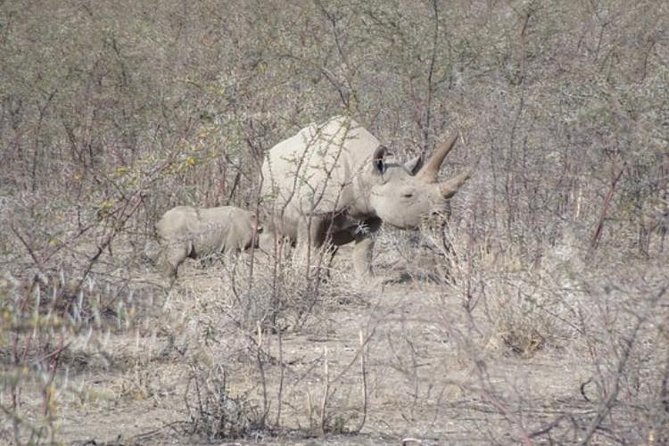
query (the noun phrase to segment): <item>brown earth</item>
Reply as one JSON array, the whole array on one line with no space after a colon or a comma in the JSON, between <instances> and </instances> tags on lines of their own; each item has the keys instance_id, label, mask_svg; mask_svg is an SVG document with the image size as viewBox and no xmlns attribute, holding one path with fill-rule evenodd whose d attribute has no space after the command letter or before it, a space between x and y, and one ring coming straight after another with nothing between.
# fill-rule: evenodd
<instances>
[{"instance_id":1,"label":"brown earth","mask_svg":"<svg viewBox=\"0 0 669 446\"><path fill-rule=\"evenodd\" d=\"M72 351L79 360L71 362L67 388L81 392L62 391L57 424L58 439L74 444L206 444L208 439L188 434L195 408L189 412L184 395L189 395L189 406L197 405L188 381L198 372L209 383L225 374L226 395L261 409L264 391L269 404L268 421L283 428L277 438L262 430L244 440L229 442L218 440L214 444L401 444L402 439L416 439L406 444L511 444L563 417L590 411L580 387L592 377L592 366L571 352L569 346L546 346L526 354L515 352L481 323L471 322L482 317L478 310L469 314L448 285L422 281L387 284L380 289L362 290L345 284L346 277L334 277L333 285L321 307L299 330L288 329L283 335L242 330L236 323L236 309L225 267L218 265L204 270L193 262L187 263L175 287L154 302L153 313L134 329L118 331ZM324 406L330 433L322 435L320 413ZM150 274L144 279L159 283L157 276ZM277 408L281 400L280 422ZM553 429L560 431L560 422Z\"/></svg>"}]
</instances>

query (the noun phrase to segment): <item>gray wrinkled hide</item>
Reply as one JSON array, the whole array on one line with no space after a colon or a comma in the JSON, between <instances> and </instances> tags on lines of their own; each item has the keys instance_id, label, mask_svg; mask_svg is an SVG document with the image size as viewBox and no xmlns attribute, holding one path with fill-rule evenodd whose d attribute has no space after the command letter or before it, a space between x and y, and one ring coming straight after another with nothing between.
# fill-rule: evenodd
<instances>
[{"instance_id":1,"label":"gray wrinkled hide","mask_svg":"<svg viewBox=\"0 0 669 446\"><path fill-rule=\"evenodd\" d=\"M178 267L187 258L204 258L221 253L226 254L238 252L257 245L259 229L255 213L232 206L227 206L211 208L199 208L188 206L178 206L167 211L156 224L156 229L160 239L164 272L165 277L176 277Z\"/></svg>"},{"instance_id":2,"label":"gray wrinkled hide","mask_svg":"<svg viewBox=\"0 0 669 446\"><path fill-rule=\"evenodd\" d=\"M308 246L316 248L330 247L330 253L339 245L354 243L353 265L358 277L370 276L374 234L383 223L404 229L416 229L427 216L448 213L448 201L470 176L470 171L443 181L438 180L439 170L444 158L458 140L455 135L441 143L424 166L420 157L402 165L386 158L388 151L372 134L348 117L337 116L322 124L312 124L302 129L294 136L275 145L267 154L262 167L262 198L271 231L297 245L297 255L306 256Z\"/></svg>"}]
</instances>

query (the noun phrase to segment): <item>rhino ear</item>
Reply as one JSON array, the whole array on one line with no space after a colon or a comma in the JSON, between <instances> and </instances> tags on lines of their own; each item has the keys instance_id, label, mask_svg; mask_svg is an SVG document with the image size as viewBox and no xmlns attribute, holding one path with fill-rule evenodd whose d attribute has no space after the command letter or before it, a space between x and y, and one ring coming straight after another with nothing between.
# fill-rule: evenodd
<instances>
[{"instance_id":1,"label":"rhino ear","mask_svg":"<svg viewBox=\"0 0 669 446\"><path fill-rule=\"evenodd\" d=\"M424 163L424 158L420 155L418 155L418 156L408 161L404 164L405 168L412 174L410 175L415 175L422 167Z\"/></svg>"},{"instance_id":2,"label":"rhino ear","mask_svg":"<svg viewBox=\"0 0 669 446\"><path fill-rule=\"evenodd\" d=\"M376 173L380 174L384 174L386 170L386 165L384 159L388 151L387 147L381 145L377 147L373 155L372 162L373 168Z\"/></svg>"}]
</instances>

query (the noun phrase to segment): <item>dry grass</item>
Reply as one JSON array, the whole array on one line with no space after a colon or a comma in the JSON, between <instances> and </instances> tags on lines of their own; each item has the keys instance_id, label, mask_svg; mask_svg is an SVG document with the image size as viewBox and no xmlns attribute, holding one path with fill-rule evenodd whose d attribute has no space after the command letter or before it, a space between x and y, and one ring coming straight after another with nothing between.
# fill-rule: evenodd
<instances>
[{"instance_id":1,"label":"dry grass","mask_svg":"<svg viewBox=\"0 0 669 446\"><path fill-rule=\"evenodd\" d=\"M468 277L462 257L441 266L450 270L449 282L412 281L385 285L382 291L358 294L335 274L305 318L300 307L278 306L275 329L263 328L270 299L260 281L273 273L258 261L254 266L258 279L250 291L234 284L231 276L248 277L249 257L242 257L238 265L216 265L203 269L193 261L185 265L185 274L170 291L154 290L161 298L136 309L135 317L121 324L115 314L95 330L69 330L52 384L56 394L43 391L49 380L47 359L25 357L26 363L37 367L16 382L20 393L21 439L82 438L95 427L98 438L118 439L121 444L161 442L174 431L184 438L222 439L243 436L286 439L357 432L362 425L369 436L357 437L361 445L409 436L431 441L489 442L504 431L515 438L549 438L568 443L589 432L596 441L615 442L629 437L640 441L665 433L661 390L666 362L666 282L661 265L647 271L643 280L629 277L621 267L617 282L597 276L602 267L574 272L572 264L556 264L542 280L526 271L503 275L489 266ZM126 424L123 413L148 411L161 418ZM283 282L287 297L300 293L305 282ZM86 427L71 422L75 413L88 413L92 424ZM101 410L117 421L111 425L93 415ZM52 417L37 416L51 400ZM44 423L39 435L27 427L36 422ZM476 420L476 433L464 421ZM523 293L534 297L530 302L522 302ZM343 295L356 296L356 300L338 300ZM485 258L474 255L472 261L485 262ZM302 326L286 322L301 319ZM383 269L385 253L378 260Z\"/></svg>"}]
</instances>

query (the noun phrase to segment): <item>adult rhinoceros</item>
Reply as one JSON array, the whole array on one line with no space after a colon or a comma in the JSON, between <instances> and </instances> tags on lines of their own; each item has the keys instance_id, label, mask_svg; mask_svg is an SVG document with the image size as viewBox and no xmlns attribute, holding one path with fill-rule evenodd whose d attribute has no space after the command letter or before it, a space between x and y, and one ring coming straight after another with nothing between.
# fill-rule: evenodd
<instances>
[{"instance_id":1,"label":"adult rhinoceros","mask_svg":"<svg viewBox=\"0 0 669 446\"><path fill-rule=\"evenodd\" d=\"M359 278L371 275L371 263L374 240L373 234L385 223L402 229L416 229L425 217L447 209L447 202L469 178L470 172L463 173L449 180L438 182L438 175L441 164L458 139L455 135L440 145L423 167L419 157L403 165L385 159L388 151L372 134L348 117L337 116L322 124L311 124L269 150L262 166L262 194L270 228L279 235L298 245L298 254L306 247L320 248L324 245L337 246L354 242L353 257L354 269Z\"/></svg>"}]
</instances>

